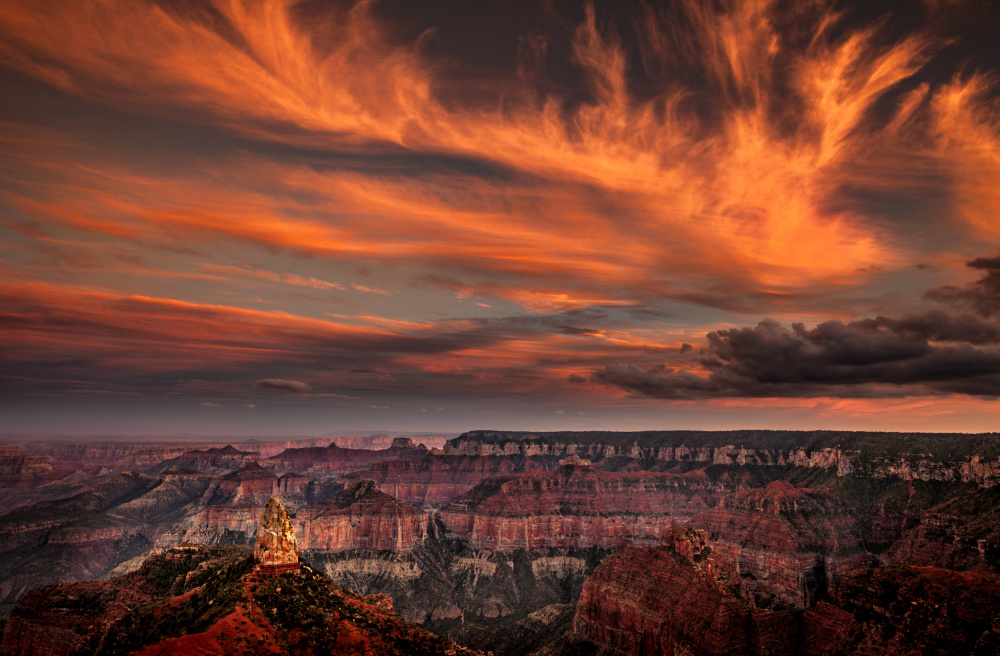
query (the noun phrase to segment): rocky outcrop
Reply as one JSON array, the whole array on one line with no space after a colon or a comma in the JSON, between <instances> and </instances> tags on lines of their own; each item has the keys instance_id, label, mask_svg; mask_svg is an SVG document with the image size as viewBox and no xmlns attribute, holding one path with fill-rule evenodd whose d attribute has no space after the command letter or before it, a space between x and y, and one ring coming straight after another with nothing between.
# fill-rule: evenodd
<instances>
[{"instance_id":1,"label":"rocky outcrop","mask_svg":"<svg viewBox=\"0 0 1000 656\"><path fill-rule=\"evenodd\" d=\"M99 653L155 656L199 654L271 655L347 654L475 656L472 652L403 621L393 613L391 602L383 594L362 597L344 590L311 568L256 567L246 548L188 546L150 558L134 573L107 581L57 585L29 594L8 618L0 643L2 656L86 654Z\"/></svg>"},{"instance_id":2,"label":"rocky outcrop","mask_svg":"<svg viewBox=\"0 0 1000 656\"><path fill-rule=\"evenodd\" d=\"M428 517L423 511L403 503L379 490L375 481L363 480L352 484L325 502L301 508L295 517L300 532L304 548L336 551L355 550L379 550L404 553L423 543L427 536Z\"/></svg>"},{"instance_id":3,"label":"rocky outcrop","mask_svg":"<svg viewBox=\"0 0 1000 656\"><path fill-rule=\"evenodd\" d=\"M255 560L264 566L298 565L299 547L287 512L277 497L271 497L260 516L254 553Z\"/></svg>"},{"instance_id":4,"label":"rocky outcrop","mask_svg":"<svg viewBox=\"0 0 1000 656\"><path fill-rule=\"evenodd\" d=\"M447 440L455 435L419 435L396 437L383 434L375 434L364 436L332 436L328 439L331 443L343 448L356 449L382 450L399 444L396 440L407 440L415 446L422 444L429 448L442 448Z\"/></svg>"},{"instance_id":5,"label":"rocky outcrop","mask_svg":"<svg viewBox=\"0 0 1000 656\"><path fill-rule=\"evenodd\" d=\"M967 494L959 495L908 518L908 526L887 552L890 563L929 566L960 570L981 570L1000 573L1000 485L984 490L975 490Z\"/></svg>"},{"instance_id":6,"label":"rocky outcrop","mask_svg":"<svg viewBox=\"0 0 1000 656\"><path fill-rule=\"evenodd\" d=\"M775 481L762 488L740 491L726 497L715 507L698 514L689 521L691 527L704 530L709 537L714 551L735 575L743 578L745 587L754 597L758 605L799 608L810 608L843 571L873 565L874 558L861 552L859 541L854 531L856 522L842 501L833 493L799 488L782 481Z\"/></svg>"},{"instance_id":7,"label":"rocky outcrop","mask_svg":"<svg viewBox=\"0 0 1000 656\"><path fill-rule=\"evenodd\" d=\"M351 478L375 480L383 491L408 504L425 508L440 508L471 489L482 480L494 476L508 475L530 471L551 471L557 467L555 459L550 457L496 456L431 456L415 460L404 460L376 463L369 468L347 476Z\"/></svg>"},{"instance_id":8,"label":"rocky outcrop","mask_svg":"<svg viewBox=\"0 0 1000 656\"><path fill-rule=\"evenodd\" d=\"M597 648L620 654L684 654L692 656L759 654L801 654L807 656L861 654L896 656L924 654L995 654L1000 646L1000 577L980 572L957 572L935 568L903 567L858 570L845 575L828 599L806 612L762 610L740 594L741 580L731 578L725 555L714 552L703 535L690 529L670 535L668 547L623 550L604 561L586 581L575 613L574 632Z\"/></svg>"},{"instance_id":9,"label":"rocky outcrop","mask_svg":"<svg viewBox=\"0 0 1000 656\"><path fill-rule=\"evenodd\" d=\"M831 605L850 615L853 621L839 653L896 656L924 654L1000 654L1000 576L978 572L957 572L940 568L904 566L870 570L860 570L846 575L831 595Z\"/></svg>"},{"instance_id":10,"label":"rocky outcrop","mask_svg":"<svg viewBox=\"0 0 1000 656\"><path fill-rule=\"evenodd\" d=\"M670 529L686 522L693 516L713 505L724 494L699 475L688 476L647 472L617 473L570 465L553 472L534 472L488 479L440 510L436 516L451 536L460 538L476 549L497 550L601 547L614 550L627 545L658 544Z\"/></svg>"},{"instance_id":11,"label":"rocky outcrop","mask_svg":"<svg viewBox=\"0 0 1000 656\"><path fill-rule=\"evenodd\" d=\"M717 569L703 535L689 529L669 536L672 546L685 545L679 550L671 547L628 549L613 555L596 568L583 587L573 624L575 633L606 649L625 654L687 654L700 656L717 655L798 655L796 644L785 644L787 637L797 635L797 618L793 611L766 611L755 608L730 590L734 583Z\"/></svg>"}]
</instances>

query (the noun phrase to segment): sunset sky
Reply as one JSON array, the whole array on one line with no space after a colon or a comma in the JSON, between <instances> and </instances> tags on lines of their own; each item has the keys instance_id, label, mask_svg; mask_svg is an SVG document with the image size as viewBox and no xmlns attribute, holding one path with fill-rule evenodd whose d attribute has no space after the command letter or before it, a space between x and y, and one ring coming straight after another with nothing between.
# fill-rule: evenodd
<instances>
[{"instance_id":1,"label":"sunset sky","mask_svg":"<svg viewBox=\"0 0 1000 656\"><path fill-rule=\"evenodd\" d=\"M0 16L0 433L35 432L317 434L340 430L459 431L471 429L806 428L991 431L1000 427L1000 5L989 0L628 2L525 1L4 0Z\"/></svg>"}]
</instances>

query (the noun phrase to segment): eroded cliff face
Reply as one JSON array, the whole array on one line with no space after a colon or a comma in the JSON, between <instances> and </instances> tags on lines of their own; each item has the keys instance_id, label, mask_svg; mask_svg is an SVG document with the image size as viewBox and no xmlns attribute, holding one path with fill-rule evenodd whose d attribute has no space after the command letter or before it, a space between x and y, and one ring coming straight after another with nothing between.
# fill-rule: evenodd
<instances>
[{"instance_id":1,"label":"eroded cliff face","mask_svg":"<svg viewBox=\"0 0 1000 656\"><path fill-rule=\"evenodd\" d=\"M1000 576L979 572L959 572L933 567L902 566L856 571L848 574L831 593L830 605L851 617L850 631L842 631L842 645L837 654L880 654L886 656L905 656L921 654L1000 654ZM818 615L814 612L806 618L816 620Z\"/></svg>"},{"instance_id":2,"label":"eroded cliff face","mask_svg":"<svg viewBox=\"0 0 1000 656\"><path fill-rule=\"evenodd\" d=\"M301 506L290 520L297 540L303 550L380 550L404 553L423 543L428 534L428 515L381 492L373 481L356 481L341 492L318 504ZM160 549L189 542L204 544L250 544L257 536L257 520L264 506L244 500L240 503L211 505L181 522L178 527L162 537L157 544Z\"/></svg>"},{"instance_id":3,"label":"eroded cliff face","mask_svg":"<svg viewBox=\"0 0 1000 656\"><path fill-rule=\"evenodd\" d=\"M381 450L345 449L332 444L327 447L316 447L288 449L277 455L261 462L264 467L279 474L294 472L310 478L340 476L365 469L378 462L397 460L418 459L429 453L427 448L404 446L397 446Z\"/></svg>"},{"instance_id":4,"label":"eroded cliff face","mask_svg":"<svg viewBox=\"0 0 1000 656\"><path fill-rule=\"evenodd\" d=\"M255 561L264 566L274 566L297 565L300 551L288 514L278 498L272 497L268 502L260 516L254 553Z\"/></svg>"},{"instance_id":5,"label":"eroded cliff face","mask_svg":"<svg viewBox=\"0 0 1000 656\"><path fill-rule=\"evenodd\" d=\"M761 610L741 590L745 581L733 577L725 555L714 551L703 533L689 529L669 535L667 547L623 550L604 561L584 584L573 625L574 635L614 654L684 654L688 656L778 654L824 655L877 654L896 656L927 654L996 654L1000 648L1000 576L978 572L960 572L928 567L896 567L856 570L845 575L827 599L805 612Z\"/></svg>"},{"instance_id":6,"label":"eroded cliff face","mask_svg":"<svg viewBox=\"0 0 1000 656\"><path fill-rule=\"evenodd\" d=\"M392 597L395 611L408 620L425 625L437 632L451 632L460 627L480 626L487 632L504 633L502 622L507 618L521 617L554 604L573 604L586 577L608 553L598 549L575 551L569 550L559 555L520 551L508 553L471 550L459 542L430 536L423 544L406 553L374 552L369 550L340 552L320 551L304 551L303 558L341 584L360 594L384 593ZM524 651L506 652L520 655Z\"/></svg>"},{"instance_id":7,"label":"eroded cliff face","mask_svg":"<svg viewBox=\"0 0 1000 656\"><path fill-rule=\"evenodd\" d=\"M797 488L787 482L775 481L762 488L740 491L727 496L717 506L691 518L689 526L706 531L714 551L733 574L743 578L743 584L759 605L798 608L810 608L843 571L874 565L875 558L863 552L855 530L856 522L841 499L831 492Z\"/></svg>"},{"instance_id":8,"label":"eroded cliff face","mask_svg":"<svg viewBox=\"0 0 1000 656\"><path fill-rule=\"evenodd\" d=\"M719 465L792 466L835 470L838 476L855 475L878 478L895 477L905 480L965 482L987 487L1000 483L1000 434L982 436L811 431L664 431L641 433L606 433L607 437L596 437L592 434L567 432L554 434L481 431L473 431L445 443L444 453L459 455L553 456L558 458L575 455L597 462L612 458L624 458L648 462L694 462ZM981 449L993 455L985 456L976 450ZM775 446L743 446L761 443ZM723 442L735 438L746 442Z\"/></svg>"},{"instance_id":9,"label":"eroded cliff face","mask_svg":"<svg viewBox=\"0 0 1000 656\"><path fill-rule=\"evenodd\" d=\"M508 475L529 471L551 471L557 467L557 459L550 457L497 456L461 456L437 455L413 460L390 461L373 464L370 468L348 475L349 478L368 479L375 480L383 491L405 503L424 508L440 508L468 491L482 480L493 476Z\"/></svg>"},{"instance_id":10,"label":"eroded cliff face","mask_svg":"<svg viewBox=\"0 0 1000 656\"><path fill-rule=\"evenodd\" d=\"M428 517L423 511L402 502L379 490L377 484L370 480L361 480L352 484L325 502L300 508L294 519L304 548L312 550L379 550L404 553L423 543L427 536Z\"/></svg>"},{"instance_id":11,"label":"eroded cliff face","mask_svg":"<svg viewBox=\"0 0 1000 656\"><path fill-rule=\"evenodd\" d=\"M586 466L567 465L554 472L532 472L511 476L488 479L435 514L450 536L463 539L471 548L504 551L523 549L534 550L596 547L615 549L628 545L659 543L669 530L716 503L725 493L725 489L711 483L699 473L680 475L649 472L620 473L600 471Z\"/></svg>"},{"instance_id":12,"label":"eroded cliff face","mask_svg":"<svg viewBox=\"0 0 1000 656\"><path fill-rule=\"evenodd\" d=\"M689 529L683 529L669 535L670 547L627 549L614 554L598 567L585 583L578 603L573 626L575 633L603 647L625 654L662 654L717 655L798 654L795 644L784 644L785 636L797 634L797 618L793 611L769 611L757 609L732 592L739 582L731 579L724 568L718 569L704 535Z\"/></svg>"},{"instance_id":13,"label":"eroded cliff face","mask_svg":"<svg viewBox=\"0 0 1000 656\"><path fill-rule=\"evenodd\" d=\"M220 448L213 448L202 450L190 450L177 457L168 459L147 470L151 474L161 474L168 471L193 470L198 472L222 476L236 471L262 458L260 451L242 451L230 445Z\"/></svg>"},{"instance_id":14,"label":"eroded cliff face","mask_svg":"<svg viewBox=\"0 0 1000 656\"><path fill-rule=\"evenodd\" d=\"M218 485L216 493L212 500L213 503L224 503L254 505L262 505L273 496L279 496L294 507L306 502L309 480L293 473L280 478L254 461L238 470L222 478Z\"/></svg>"}]
</instances>

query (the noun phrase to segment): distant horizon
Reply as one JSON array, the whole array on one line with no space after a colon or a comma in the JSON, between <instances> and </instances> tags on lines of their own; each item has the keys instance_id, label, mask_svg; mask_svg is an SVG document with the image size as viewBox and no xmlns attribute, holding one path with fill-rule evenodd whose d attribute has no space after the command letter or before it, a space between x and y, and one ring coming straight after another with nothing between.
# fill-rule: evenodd
<instances>
[{"instance_id":1,"label":"distant horizon","mask_svg":"<svg viewBox=\"0 0 1000 656\"><path fill-rule=\"evenodd\" d=\"M214 434L167 433L161 434L45 433L0 433L0 443L22 441L70 441L93 442L181 444L210 442L261 443L348 438L393 437L442 437L453 439L472 432L525 433L543 434L564 432L573 433L600 432L616 433L671 432L693 432L716 433L739 432L826 432L949 435L998 435L1000 431L969 431L893 430L820 428L782 429L754 427L719 429L688 428L604 429L561 429L541 430L521 429L475 428L462 431L434 431L416 432L394 431L346 431L338 435L308 435L290 434L286 435Z\"/></svg>"}]
</instances>

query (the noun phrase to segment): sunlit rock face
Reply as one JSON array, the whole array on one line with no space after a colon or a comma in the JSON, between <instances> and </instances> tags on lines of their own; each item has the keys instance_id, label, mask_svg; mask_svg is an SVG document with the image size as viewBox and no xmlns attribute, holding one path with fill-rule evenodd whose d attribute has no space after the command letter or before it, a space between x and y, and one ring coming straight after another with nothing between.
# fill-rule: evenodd
<instances>
[{"instance_id":1,"label":"sunlit rock face","mask_svg":"<svg viewBox=\"0 0 1000 656\"><path fill-rule=\"evenodd\" d=\"M277 497L271 497L264 509L259 522L255 552L255 559L261 564L266 566L281 565L294 565L298 563L299 549L287 512Z\"/></svg>"}]
</instances>

